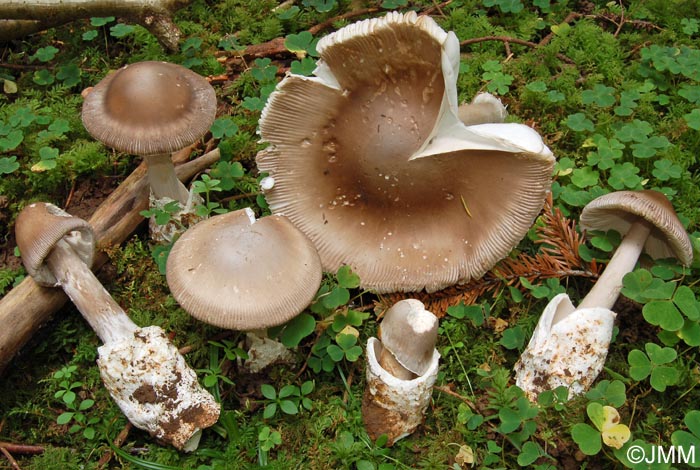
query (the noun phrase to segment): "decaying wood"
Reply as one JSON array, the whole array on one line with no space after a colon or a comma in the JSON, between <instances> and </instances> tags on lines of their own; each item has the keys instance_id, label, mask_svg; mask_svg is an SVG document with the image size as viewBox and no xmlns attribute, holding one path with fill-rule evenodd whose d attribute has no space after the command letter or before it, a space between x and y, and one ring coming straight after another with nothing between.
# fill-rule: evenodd
<instances>
[{"instance_id":1,"label":"decaying wood","mask_svg":"<svg viewBox=\"0 0 700 470\"><path fill-rule=\"evenodd\" d=\"M172 21L172 13L188 4L190 0L5 0L0 3L0 42L18 38L32 33L80 19L95 17L117 16L138 23L156 36L163 46L172 51L176 51L181 33L179 29Z\"/></svg>"},{"instance_id":2,"label":"decaying wood","mask_svg":"<svg viewBox=\"0 0 700 470\"><path fill-rule=\"evenodd\" d=\"M60 288L47 288L38 286L30 277L26 277L23 281L0 300L0 374L37 329L65 304L67 297ZM93 228L98 249L119 245L133 232L144 219L139 213L147 208L149 194L146 176L146 166L142 162L98 208L88 221ZM210 166L220 158L220 152L216 149L196 159L177 166L176 171L178 178L185 181L204 169ZM97 251L92 269L97 270L109 259L104 251ZM173 159L176 164L188 159L188 152L177 152Z\"/></svg>"}]
</instances>

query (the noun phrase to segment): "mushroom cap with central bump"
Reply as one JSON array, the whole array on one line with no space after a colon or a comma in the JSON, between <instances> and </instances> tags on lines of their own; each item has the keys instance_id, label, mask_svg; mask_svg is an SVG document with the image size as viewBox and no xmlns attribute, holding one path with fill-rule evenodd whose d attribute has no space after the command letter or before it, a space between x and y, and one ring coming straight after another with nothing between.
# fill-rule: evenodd
<instances>
[{"instance_id":1,"label":"mushroom cap with central bump","mask_svg":"<svg viewBox=\"0 0 700 470\"><path fill-rule=\"evenodd\" d=\"M635 222L644 219L653 226L644 246L644 250L652 259L668 258L672 257L678 259L683 265L688 266L693 262L693 252L691 242L671 203L663 193L651 190L623 191L613 192L599 197L590 202L582 211L580 218L580 225L582 230L615 230L624 236Z\"/></svg>"},{"instance_id":2,"label":"mushroom cap with central bump","mask_svg":"<svg viewBox=\"0 0 700 470\"><path fill-rule=\"evenodd\" d=\"M207 323L223 328L247 331L266 328L282 324L296 316L311 303L321 283L322 271L318 254L308 238L282 216L268 216L256 220L252 211L248 208L208 218L188 229L175 243L168 257L166 272L167 281L173 295L180 305L194 317Z\"/></svg>"},{"instance_id":3,"label":"mushroom cap with central bump","mask_svg":"<svg viewBox=\"0 0 700 470\"><path fill-rule=\"evenodd\" d=\"M164 62L146 61L127 65L108 75L94 87L85 99L82 110L83 124L92 136L106 145L120 151L141 156L168 153L181 149L193 143L209 130L216 114L216 100L215 91L205 78L179 65Z\"/></svg>"},{"instance_id":4,"label":"mushroom cap with central bump","mask_svg":"<svg viewBox=\"0 0 700 470\"><path fill-rule=\"evenodd\" d=\"M314 77L287 75L270 97L260 119L260 134L270 145L256 157L259 170L274 178L274 187L264 192L273 213L287 215L317 246L325 271L334 272L345 263L359 275L363 287L380 292L436 290L483 275L519 243L540 211L550 186L554 157L534 130L522 124L494 123L466 126L457 117L456 81L459 65L459 42L454 34L443 31L432 19L411 12L358 22L321 39L316 47L321 56Z\"/></svg>"}]
</instances>

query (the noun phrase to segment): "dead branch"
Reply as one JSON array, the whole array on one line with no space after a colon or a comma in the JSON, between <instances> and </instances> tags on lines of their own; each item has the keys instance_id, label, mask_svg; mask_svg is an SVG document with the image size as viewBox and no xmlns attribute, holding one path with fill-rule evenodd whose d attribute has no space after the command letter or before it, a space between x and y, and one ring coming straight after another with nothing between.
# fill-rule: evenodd
<instances>
[{"instance_id":1,"label":"dead branch","mask_svg":"<svg viewBox=\"0 0 700 470\"><path fill-rule=\"evenodd\" d=\"M61 289L40 287L29 276L0 300L0 323L3 327L0 331L0 375L20 349L29 339L37 328L46 322L68 300ZM141 163L98 208L88 221L94 230L97 247L101 249L121 244L139 225L144 219L139 213L148 206L148 189L145 164ZM198 158L176 166L176 173L183 182L202 170L210 166L220 158L220 152L216 149ZM104 251L97 251L93 265L94 270L98 269L109 259ZM177 152L172 160L180 164L188 158L189 152Z\"/></svg>"},{"instance_id":2,"label":"dead branch","mask_svg":"<svg viewBox=\"0 0 700 470\"><path fill-rule=\"evenodd\" d=\"M173 13L188 4L190 0L25 0L5 0L0 3L0 42L4 42L79 19L95 17L117 16L139 24L151 32L169 51L177 51L181 32L172 20Z\"/></svg>"}]
</instances>

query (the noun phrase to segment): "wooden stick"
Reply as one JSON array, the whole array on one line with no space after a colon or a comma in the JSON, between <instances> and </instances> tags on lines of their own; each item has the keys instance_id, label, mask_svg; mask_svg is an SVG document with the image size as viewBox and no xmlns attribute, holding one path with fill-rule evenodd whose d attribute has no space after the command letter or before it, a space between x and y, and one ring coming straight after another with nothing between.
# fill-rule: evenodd
<instances>
[{"instance_id":1,"label":"wooden stick","mask_svg":"<svg viewBox=\"0 0 700 470\"><path fill-rule=\"evenodd\" d=\"M15 355L30 338L37 329L65 304L67 297L60 288L46 288L38 286L28 275L21 283L0 300L0 376ZM146 166L142 162L98 208L88 221L94 230L98 250L118 245L128 238L144 219L139 213L147 208L149 195L146 176ZM186 181L203 169L209 167L220 158L220 152L216 149L196 159L176 167L176 172L179 179ZM104 251L98 251L95 255L93 270L99 269L109 259ZM189 148L187 152L177 152L173 157L174 164L181 163L188 158Z\"/></svg>"}]
</instances>

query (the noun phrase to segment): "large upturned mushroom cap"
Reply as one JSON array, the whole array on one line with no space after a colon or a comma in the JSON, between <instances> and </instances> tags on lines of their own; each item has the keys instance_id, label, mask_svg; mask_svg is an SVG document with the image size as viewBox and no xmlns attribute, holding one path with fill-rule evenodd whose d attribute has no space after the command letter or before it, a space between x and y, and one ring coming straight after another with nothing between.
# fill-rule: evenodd
<instances>
[{"instance_id":1,"label":"large upturned mushroom cap","mask_svg":"<svg viewBox=\"0 0 700 470\"><path fill-rule=\"evenodd\" d=\"M273 212L289 217L316 245L325 269L334 273L342 264L350 264L366 287L380 292L433 290L481 276L520 241L541 209L550 184L554 158L537 133L525 125L496 123L467 126L458 119L456 83L459 63L459 42L454 34L444 32L430 17L393 13L381 18L358 22L320 40L317 47L321 57L313 78L290 75L277 86L261 116L260 133L270 146L257 156L258 168L273 177L276 185L265 194Z\"/></svg>"},{"instance_id":2,"label":"large upturned mushroom cap","mask_svg":"<svg viewBox=\"0 0 700 470\"><path fill-rule=\"evenodd\" d=\"M614 192L598 197L585 206L580 217L580 225L582 230L614 230L625 236L633 224L641 219L648 221L653 226L644 246L644 251L654 259L674 257L679 260L683 265L688 266L692 263L693 255L691 242L670 201L661 192L650 190L640 191L622 191Z\"/></svg>"},{"instance_id":3,"label":"large upturned mushroom cap","mask_svg":"<svg viewBox=\"0 0 700 470\"><path fill-rule=\"evenodd\" d=\"M240 330L255 330L282 324L297 315L310 304L319 288L322 276L320 260L314 247L307 237L282 216L269 216L256 220L250 208L209 218L188 229L175 243L168 257L166 273L167 281L173 295L182 307L199 320L224 328Z\"/></svg>"},{"instance_id":4,"label":"large upturned mushroom cap","mask_svg":"<svg viewBox=\"0 0 700 470\"><path fill-rule=\"evenodd\" d=\"M171 153L193 143L209 130L216 114L216 100L215 91L205 78L179 65L164 62L146 61L128 65L108 75L94 87L85 99L82 110L82 118L85 127L92 136L110 147L129 154L148 155Z\"/></svg>"}]
</instances>

